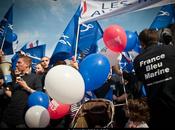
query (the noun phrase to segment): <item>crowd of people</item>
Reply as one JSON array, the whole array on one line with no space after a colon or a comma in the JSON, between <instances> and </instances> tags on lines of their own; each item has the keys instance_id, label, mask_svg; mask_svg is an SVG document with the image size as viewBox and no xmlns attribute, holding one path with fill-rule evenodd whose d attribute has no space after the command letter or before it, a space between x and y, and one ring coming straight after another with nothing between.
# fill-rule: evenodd
<instances>
[{"instance_id":1,"label":"crowd of people","mask_svg":"<svg viewBox=\"0 0 175 130\"><path fill-rule=\"evenodd\" d=\"M121 70L119 64L112 66L111 71L106 82L100 88L86 93L84 99L80 102L76 104L72 104L70 111L71 114L66 115L64 118L56 120L51 120L48 127L55 127L66 128L70 127L71 122L74 117L76 112L81 105L88 100L91 100L95 98L106 98L112 101L115 106L114 122L113 127L120 128L155 128L174 127L173 120L172 120L175 115L175 75L175 50L174 46L175 42L175 25L173 24L166 28L158 30L152 29L145 29L139 33L139 38L142 48L142 52L137 56L135 58L133 62L133 71L131 72ZM22 53L17 62L15 70L11 70L12 79L12 83L7 85L4 80L3 73L0 73L0 127L3 128L27 128L24 117L28 108L27 101L30 94L36 91L41 91L47 93L44 87L44 82L46 74L52 68L49 64L51 58L47 57L43 57L40 63L36 64L34 72L31 68L32 59ZM69 65L78 70L79 69L78 64L75 60L68 61L64 60L58 60L55 65ZM2 51L0 51L0 62L4 63L4 56ZM111 88L113 93L111 98L105 96ZM144 88L146 95L142 93Z\"/></svg>"}]
</instances>

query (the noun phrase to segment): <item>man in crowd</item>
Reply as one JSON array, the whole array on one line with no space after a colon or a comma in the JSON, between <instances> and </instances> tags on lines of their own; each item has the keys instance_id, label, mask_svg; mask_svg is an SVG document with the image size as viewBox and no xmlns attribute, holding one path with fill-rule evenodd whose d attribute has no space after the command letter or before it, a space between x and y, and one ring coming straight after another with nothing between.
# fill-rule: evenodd
<instances>
[{"instance_id":1,"label":"man in crowd","mask_svg":"<svg viewBox=\"0 0 175 130\"><path fill-rule=\"evenodd\" d=\"M31 58L30 58L27 56L21 56L18 60L17 64L16 65L16 69L17 69L19 73L18 75L14 75L14 80L10 89L6 90L8 92L6 92L9 97L11 97L11 99L8 105L3 114L2 121L0 124L0 127L3 128L25 128L25 118L24 120L25 114L28 108L27 104L28 98L29 95L37 90L42 90L42 84L37 75L31 72Z\"/></svg>"},{"instance_id":2,"label":"man in crowd","mask_svg":"<svg viewBox=\"0 0 175 130\"><path fill-rule=\"evenodd\" d=\"M159 40L157 31L152 29L144 29L139 35L139 39L141 43L142 49L143 47L143 52L135 58L134 63L134 67L137 77L144 85L146 89L148 98L148 101L150 109L150 115L151 117L149 126L155 128L175 127L174 122L172 119L175 117L175 50L174 46L168 45L162 44L164 45L159 45L157 44Z\"/></svg>"},{"instance_id":3,"label":"man in crowd","mask_svg":"<svg viewBox=\"0 0 175 130\"><path fill-rule=\"evenodd\" d=\"M41 60L41 64L44 69L44 72L47 73L49 71L50 67L49 66L50 58L45 56L45 58L44 56Z\"/></svg>"}]
</instances>

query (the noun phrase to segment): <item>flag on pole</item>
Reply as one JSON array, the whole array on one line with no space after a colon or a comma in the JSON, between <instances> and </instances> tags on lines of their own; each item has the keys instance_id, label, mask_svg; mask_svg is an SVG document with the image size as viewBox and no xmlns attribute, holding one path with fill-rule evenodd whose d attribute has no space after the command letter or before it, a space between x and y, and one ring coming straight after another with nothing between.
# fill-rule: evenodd
<instances>
[{"instance_id":1,"label":"flag on pole","mask_svg":"<svg viewBox=\"0 0 175 130\"><path fill-rule=\"evenodd\" d=\"M170 4L171 5L166 5L161 8L156 17L152 23L150 27L150 28L157 29L161 29L166 27L170 24L174 22L175 14L175 10L174 6Z\"/></svg>"},{"instance_id":2,"label":"flag on pole","mask_svg":"<svg viewBox=\"0 0 175 130\"><path fill-rule=\"evenodd\" d=\"M174 3L175 1L173 0L167 0L166 2L162 0L86 0L82 0L82 4L84 9L82 10L84 11L81 15L80 19L80 23L84 23L86 22L93 21L106 18L113 16L114 16L130 12L140 10L144 8L149 7L152 5L154 5L154 7L163 5L170 3ZM160 4L157 4L158 3Z\"/></svg>"},{"instance_id":3,"label":"flag on pole","mask_svg":"<svg viewBox=\"0 0 175 130\"><path fill-rule=\"evenodd\" d=\"M41 61L41 58L45 56L46 44L41 45L30 48L26 48L27 44L25 44L21 49L20 51L16 52L16 54L12 57L11 62L12 60L12 69L15 70L17 61L18 61L19 57L19 52L30 57L32 60L32 69L34 69L35 65Z\"/></svg>"},{"instance_id":4,"label":"flag on pole","mask_svg":"<svg viewBox=\"0 0 175 130\"><path fill-rule=\"evenodd\" d=\"M134 70L133 65L133 60L131 56L128 52L122 52L122 58L119 63L120 67L122 70L123 71L129 72L130 73L134 71L133 68Z\"/></svg>"},{"instance_id":5,"label":"flag on pole","mask_svg":"<svg viewBox=\"0 0 175 130\"><path fill-rule=\"evenodd\" d=\"M69 59L74 55L76 46L76 39L78 30L79 22L78 22L81 11L80 6L68 24L61 37L59 40L53 53L50 60L50 64L56 64L54 63L58 60L62 60ZM95 49L97 41L98 40L102 37L103 32L98 22L96 21L93 22L90 22L85 24L81 24L80 27L79 33L78 48L78 54L87 52L86 53L86 55L97 51L97 49Z\"/></svg>"},{"instance_id":6,"label":"flag on pole","mask_svg":"<svg viewBox=\"0 0 175 130\"><path fill-rule=\"evenodd\" d=\"M152 4L149 6L145 7L138 10L135 11L140 11L153 8L160 7L170 4L174 4L175 2L174 0L162 0L159 2L154 3L156 4Z\"/></svg>"},{"instance_id":7,"label":"flag on pole","mask_svg":"<svg viewBox=\"0 0 175 130\"><path fill-rule=\"evenodd\" d=\"M98 22L96 20L95 22L91 22L84 24L85 23L81 24L80 28L79 43L78 47L80 51L85 50L83 49L89 48L89 45L94 44L96 44L97 41L102 38L103 32L103 31L100 26Z\"/></svg>"},{"instance_id":8,"label":"flag on pole","mask_svg":"<svg viewBox=\"0 0 175 130\"><path fill-rule=\"evenodd\" d=\"M97 21L95 21L93 22L83 23L80 27L79 41L78 44L78 54L81 54L82 58L78 57L77 60L81 61L84 58L90 54L95 53L98 51L98 47L97 43L99 39L100 40L103 36L103 31L101 27Z\"/></svg>"},{"instance_id":9,"label":"flag on pole","mask_svg":"<svg viewBox=\"0 0 175 130\"><path fill-rule=\"evenodd\" d=\"M137 40L136 45L133 49L133 51L139 54L143 51L142 50L140 42L138 36L139 38L137 31L135 33L137 36Z\"/></svg>"},{"instance_id":10,"label":"flag on pole","mask_svg":"<svg viewBox=\"0 0 175 130\"><path fill-rule=\"evenodd\" d=\"M42 44L39 40L33 40L35 41L31 41L25 44L21 49L22 50L24 50L36 47Z\"/></svg>"},{"instance_id":11,"label":"flag on pole","mask_svg":"<svg viewBox=\"0 0 175 130\"><path fill-rule=\"evenodd\" d=\"M13 42L8 40L8 38L11 38L12 40L13 34L13 8L14 4L12 4L10 8L8 10L4 16L4 17L0 23L0 46L6 56L7 55L13 54Z\"/></svg>"},{"instance_id":12,"label":"flag on pole","mask_svg":"<svg viewBox=\"0 0 175 130\"><path fill-rule=\"evenodd\" d=\"M71 57L73 55L72 50L72 48L75 48L76 37L78 24L78 20L80 13L79 15L80 11L80 8L78 8L76 12L68 24L62 35L57 44L54 50L50 60L50 64L56 64L54 63L58 60L64 60Z\"/></svg>"}]
</instances>

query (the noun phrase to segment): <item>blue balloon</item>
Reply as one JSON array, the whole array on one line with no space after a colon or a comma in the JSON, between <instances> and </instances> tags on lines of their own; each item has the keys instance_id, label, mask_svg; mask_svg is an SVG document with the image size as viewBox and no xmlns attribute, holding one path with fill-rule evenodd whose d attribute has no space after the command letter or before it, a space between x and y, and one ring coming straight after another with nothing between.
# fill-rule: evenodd
<instances>
[{"instance_id":1,"label":"blue balloon","mask_svg":"<svg viewBox=\"0 0 175 130\"><path fill-rule=\"evenodd\" d=\"M45 107L47 109L49 105L49 96L43 92L39 91L35 91L37 92L33 92L32 95L31 93L28 99L28 106L31 107L35 105L39 105Z\"/></svg>"},{"instance_id":2,"label":"blue balloon","mask_svg":"<svg viewBox=\"0 0 175 130\"><path fill-rule=\"evenodd\" d=\"M17 35L14 33L8 33L6 36L6 41L11 42L13 42L17 40Z\"/></svg>"},{"instance_id":3,"label":"blue balloon","mask_svg":"<svg viewBox=\"0 0 175 130\"><path fill-rule=\"evenodd\" d=\"M107 58L101 54L91 54L89 55L84 59L83 60L80 64L79 70L85 82L85 91L89 91L94 90L100 87L104 84L107 79L108 75L110 71L110 64Z\"/></svg>"},{"instance_id":4,"label":"blue balloon","mask_svg":"<svg viewBox=\"0 0 175 130\"><path fill-rule=\"evenodd\" d=\"M137 38L136 46L133 48L133 52L134 51L140 54L143 50L142 51L141 44L138 37Z\"/></svg>"},{"instance_id":5,"label":"blue balloon","mask_svg":"<svg viewBox=\"0 0 175 130\"><path fill-rule=\"evenodd\" d=\"M125 31L127 36L127 43L125 48L124 51L131 51L136 45L137 41L137 37L136 33L129 31Z\"/></svg>"},{"instance_id":6,"label":"blue balloon","mask_svg":"<svg viewBox=\"0 0 175 130\"><path fill-rule=\"evenodd\" d=\"M13 39L13 41L16 41L17 40L17 36L14 32L12 35Z\"/></svg>"}]
</instances>

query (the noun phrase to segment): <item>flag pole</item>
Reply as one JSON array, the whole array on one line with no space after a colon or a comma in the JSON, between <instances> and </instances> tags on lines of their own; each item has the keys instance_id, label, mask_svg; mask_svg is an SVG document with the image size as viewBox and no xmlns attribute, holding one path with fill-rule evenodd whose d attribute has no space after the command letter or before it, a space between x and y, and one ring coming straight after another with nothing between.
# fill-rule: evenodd
<instances>
[{"instance_id":1,"label":"flag pole","mask_svg":"<svg viewBox=\"0 0 175 130\"><path fill-rule=\"evenodd\" d=\"M16 44L14 48L12 49L14 49L14 53L16 53L17 52L18 44L19 46L18 42L19 43L18 39L15 44Z\"/></svg>"},{"instance_id":2,"label":"flag pole","mask_svg":"<svg viewBox=\"0 0 175 130\"><path fill-rule=\"evenodd\" d=\"M76 61L77 57L78 44L79 37L80 27L81 24L79 22L80 17L78 20L78 25L76 38L75 53L75 56L74 54L75 58L74 60Z\"/></svg>"},{"instance_id":3,"label":"flag pole","mask_svg":"<svg viewBox=\"0 0 175 130\"><path fill-rule=\"evenodd\" d=\"M3 48L5 41L5 37L4 35L1 47L1 50L3 50Z\"/></svg>"},{"instance_id":4,"label":"flag pole","mask_svg":"<svg viewBox=\"0 0 175 130\"><path fill-rule=\"evenodd\" d=\"M6 57L4 53L4 56L2 53L0 57L1 57L1 62L2 62L6 61ZM3 53L3 48L5 41L5 35L3 38L2 44L0 49Z\"/></svg>"}]
</instances>

